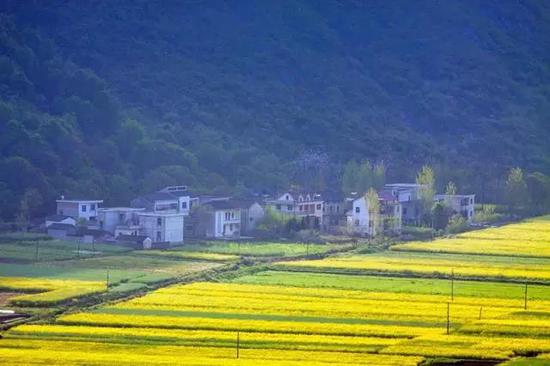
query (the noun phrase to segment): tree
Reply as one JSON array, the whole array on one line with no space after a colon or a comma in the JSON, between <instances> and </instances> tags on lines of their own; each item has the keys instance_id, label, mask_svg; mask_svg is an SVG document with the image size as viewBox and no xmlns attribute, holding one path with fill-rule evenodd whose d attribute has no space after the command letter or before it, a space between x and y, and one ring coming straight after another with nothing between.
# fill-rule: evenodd
<instances>
[{"instance_id":1,"label":"tree","mask_svg":"<svg viewBox=\"0 0 550 366\"><path fill-rule=\"evenodd\" d=\"M510 211L518 211L521 207L525 207L528 202L529 195L528 194L527 185L525 181L522 169L518 167L510 169L507 177L506 184L506 200Z\"/></svg>"},{"instance_id":2,"label":"tree","mask_svg":"<svg viewBox=\"0 0 550 366\"><path fill-rule=\"evenodd\" d=\"M416 179L416 183L420 185L419 192L419 198L421 202L421 207L422 211L425 221L429 221L427 216L431 214L431 210L433 206L433 200L435 193L435 178L433 170L430 166L424 165L418 173Z\"/></svg>"},{"instance_id":3,"label":"tree","mask_svg":"<svg viewBox=\"0 0 550 366\"><path fill-rule=\"evenodd\" d=\"M378 233L378 231L380 224L380 208L379 197L377 192L374 188L370 188L365 195L365 199L368 205L369 219L369 228L371 228L371 235L375 237Z\"/></svg>"},{"instance_id":4,"label":"tree","mask_svg":"<svg viewBox=\"0 0 550 366\"><path fill-rule=\"evenodd\" d=\"M544 174L539 172L534 172L536 173L529 174L526 179L526 183L532 209L534 214L542 214L550 212L550 177Z\"/></svg>"},{"instance_id":5,"label":"tree","mask_svg":"<svg viewBox=\"0 0 550 366\"><path fill-rule=\"evenodd\" d=\"M356 161L350 160L345 164L344 171L342 181L342 189L345 194L349 194L353 192L357 192L358 184L358 179L359 166Z\"/></svg>"},{"instance_id":6,"label":"tree","mask_svg":"<svg viewBox=\"0 0 550 366\"><path fill-rule=\"evenodd\" d=\"M373 184L374 188L379 189L383 188L385 182L386 168L383 162L379 162L374 165L373 172Z\"/></svg>"},{"instance_id":7,"label":"tree","mask_svg":"<svg viewBox=\"0 0 550 366\"><path fill-rule=\"evenodd\" d=\"M23 195L21 199L19 207L19 211L17 215L17 221L20 226L25 229L28 225L31 219L37 212L42 205L43 201L41 194L35 189L28 189Z\"/></svg>"},{"instance_id":8,"label":"tree","mask_svg":"<svg viewBox=\"0 0 550 366\"><path fill-rule=\"evenodd\" d=\"M457 191L457 188L453 181L449 181L446 187L445 192L446 195L456 195Z\"/></svg>"}]
</instances>

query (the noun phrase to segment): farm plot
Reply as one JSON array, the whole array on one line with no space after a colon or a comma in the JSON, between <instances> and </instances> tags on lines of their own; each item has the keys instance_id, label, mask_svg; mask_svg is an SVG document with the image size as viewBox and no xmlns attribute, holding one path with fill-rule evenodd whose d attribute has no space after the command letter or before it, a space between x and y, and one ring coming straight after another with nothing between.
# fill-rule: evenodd
<instances>
[{"instance_id":1,"label":"farm plot","mask_svg":"<svg viewBox=\"0 0 550 366\"><path fill-rule=\"evenodd\" d=\"M537 218L528 220L520 223L507 225L502 227L486 229L464 233L452 238L423 242L416 242L394 245L391 250L402 251L435 252L444 253L455 253L491 255L521 256L550 258L550 216Z\"/></svg>"},{"instance_id":2,"label":"farm plot","mask_svg":"<svg viewBox=\"0 0 550 366\"><path fill-rule=\"evenodd\" d=\"M467 278L526 281L545 282L550 281L550 259L540 258L469 255L405 252L389 252L382 253L333 257L318 260L285 262L280 262L278 268L297 270L325 272L329 271L345 273L370 274L380 273L385 274L394 274L439 277L449 277L453 276Z\"/></svg>"},{"instance_id":3,"label":"farm plot","mask_svg":"<svg viewBox=\"0 0 550 366\"><path fill-rule=\"evenodd\" d=\"M0 277L0 290L24 292L30 292L30 294L18 295L10 297L9 304L20 306L50 306L65 302L73 298L90 295L108 290L105 282L96 281L63 280L45 279L19 278L13 277Z\"/></svg>"},{"instance_id":4,"label":"farm plot","mask_svg":"<svg viewBox=\"0 0 550 366\"><path fill-rule=\"evenodd\" d=\"M190 253L199 252L206 253L227 254L231 255L255 257L292 257L316 254L321 254L337 250L347 249L351 248L351 244L308 244L280 242L212 242L214 241L193 245L185 245L178 248L174 248L173 252ZM165 253L170 253L170 250Z\"/></svg>"},{"instance_id":5,"label":"farm plot","mask_svg":"<svg viewBox=\"0 0 550 366\"><path fill-rule=\"evenodd\" d=\"M145 296L83 312L61 316L52 324L23 325L10 330L0 342L0 356L15 362L47 362L57 357L64 360L64 364L78 364L88 355L87 364L100 365L109 363L109 356L117 354L126 360L137 360L133 355L140 355L142 364L159 364L224 365L228 364L303 365L416 365L426 358L441 357L468 359L506 360L516 354L530 354L550 352L549 326L544 323L550 313L550 296L540 285L538 298L529 300L529 310L523 310L521 300L504 296L494 297L495 292L479 296L481 292L469 290L460 295L432 294L427 291L427 284L420 285L421 291L407 291L408 286L395 287L399 290L394 293L387 277L368 277L358 286L353 281L361 276L312 274L326 277L322 283L328 283L333 275L331 287L314 287L309 283L296 282L300 273L270 271L266 274L255 274L262 279L276 278L277 284L247 284L255 275L246 276L231 283L198 283L171 286L157 290ZM474 326L490 327L501 324L514 325L517 330L513 333L500 332L487 337L485 328L473 329ZM450 303L450 335L446 334L447 303ZM430 286L441 287L448 281L438 280ZM529 322L522 324L513 322L525 317ZM69 341L72 347L64 347Z\"/></svg>"}]
</instances>

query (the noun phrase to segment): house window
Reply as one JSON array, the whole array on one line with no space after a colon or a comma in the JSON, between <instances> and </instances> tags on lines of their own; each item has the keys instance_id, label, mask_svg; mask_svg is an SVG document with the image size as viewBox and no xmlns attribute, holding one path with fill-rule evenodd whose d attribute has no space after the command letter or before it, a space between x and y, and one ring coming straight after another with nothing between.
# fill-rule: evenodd
<instances>
[{"instance_id":1,"label":"house window","mask_svg":"<svg viewBox=\"0 0 550 366\"><path fill-rule=\"evenodd\" d=\"M159 231L157 231L156 236L156 241L159 242L162 240L161 237L161 232Z\"/></svg>"},{"instance_id":2,"label":"house window","mask_svg":"<svg viewBox=\"0 0 550 366\"><path fill-rule=\"evenodd\" d=\"M358 205L355 209L356 214L357 213L360 213L360 208Z\"/></svg>"},{"instance_id":3,"label":"house window","mask_svg":"<svg viewBox=\"0 0 550 366\"><path fill-rule=\"evenodd\" d=\"M473 204L473 198L470 198L470 204Z\"/></svg>"},{"instance_id":4,"label":"house window","mask_svg":"<svg viewBox=\"0 0 550 366\"><path fill-rule=\"evenodd\" d=\"M292 205L288 205L287 208L288 211L292 211L293 210L293 206Z\"/></svg>"},{"instance_id":5,"label":"house window","mask_svg":"<svg viewBox=\"0 0 550 366\"><path fill-rule=\"evenodd\" d=\"M407 215L407 209L405 206L405 209L404 207L402 211L403 215Z\"/></svg>"},{"instance_id":6,"label":"house window","mask_svg":"<svg viewBox=\"0 0 550 366\"><path fill-rule=\"evenodd\" d=\"M319 210L323 207L322 206L321 204L317 204L317 210Z\"/></svg>"},{"instance_id":7,"label":"house window","mask_svg":"<svg viewBox=\"0 0 550 366\"><path fill-rule=\"evenodd\" d=\"M250 222L253 222L254 220L251 216L249 219Z\"/></svg>"},{"instance_id":8,"label":"house window","mask_svg":"<svg viewBox=\"0 0 550 366\"><path fill-rule=\"evenodd\" d=\"M233 232L233 224L230 224L229 228L231 232L232 230Z\"/></svg>"},{"instance_id":9,"label":"house window","mask_svg":"<svg viewBox=\"0 0 550 366\"><path fill-rule=\"evenodd\" d=\"M162 218L157 218L157 226L161 226L162 224Z\"/></svg>"},{"instance_id":10,"label":"house window","mask_svg":"<svg viewBox=\"0 0 550 366\"><path fill-rule=\"evenodd\" d=\"M182 210L183 209L187 209L187 202L182 202L181 205Z\"/></svg>"},{"instance_id":11,"label":"house window","mask_svg":"<svg viewBox=\"0 0 550 366\"><path fill-rule=\"evenodd\" d=\"M86 212L87 210L87 206L86 205L82 205L81 210L82 212Z\"/></svg>"},{"instance_id":12,"label":"house window","mask_svg":"<svg viewBox=\"0 0 550 366\"><path fill-rule=\"evenodd\" d=\"M332 212L333 210L333 206L329 206L329 212Z\"/></svg>"},{"instance_id":13,"label":"house window","mask_svg":"<svg viewBox=\"0 0 550 366\"><path fill-rule=\"evenodd\" d=\"M120 213L119 216L119 221L121 221L121 222L125 220L125 215L122 213Z\"/></svg>"},{"instance_id":14,"label":"house window","mask_svg":"<svg viewBox=\"0 0 550 366\"><path fill-rule=\"evenodd\" d=\"M95 204L91 204L90 209L92 211L94 211L96 207L95 208Z\"/></svg>"},{"instance_id":15,"label":"house window","mask_svg":"<svg viewBox=\"0 0 550 366\"><path fill-rule=\"evenodd\" d=\"M299 211L302 211L303 209L303 205L299 205Z\"/></svg>"},{"instance_id":16,"label":"house window","mask_svg":"<svg viewBox=\"0 0 550 366\"><path fill-rule=\"evenodd\" d=\"M235 217L235 212L231 212L231 219L234 219Z\"/></svg>"},{"instance_id":17,"label":"house window","mask_svg":"<svg viewBox=\"0 0 550 366\"><path fill-rule=\"evenodd\" d=\"M360 222L359 220L355 220L355 226L359 226Z\"/></svg>"},{"instance_id":18,"label":"house window","mask_svg":"<svg viewBox=\"0 0 550 366\"><path fill-rule=\"evenodd\" d=\"M289 196L287 194L286 196L286 200L288 201L289 200Z\"/></svg>"},{"instance_id":19,"label":"house window","mask_svg":"<svg viewBox=\"0 0 550 366\"><path fill-rule=\"evenodd\" d=\"M336 212L339 212L339 207L337 204L336 208Z\"/></svg>"},{"instance_id":20,"label":"house window","mask_svg":"<svg viewBox=\"0 0 550 366\"><path fill-rule=\"evenodd\" d=\"M282 205L278 204L276 205L276 209L280 211L281 210L281 206Z\"/></svg>"}]
</instances>

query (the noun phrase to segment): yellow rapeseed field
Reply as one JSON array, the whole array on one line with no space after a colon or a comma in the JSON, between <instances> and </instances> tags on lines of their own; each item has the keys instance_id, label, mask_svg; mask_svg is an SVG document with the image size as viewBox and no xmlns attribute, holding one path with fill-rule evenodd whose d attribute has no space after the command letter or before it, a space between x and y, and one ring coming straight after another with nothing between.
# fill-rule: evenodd
<instances>
[{"instance_id":1,"label":"yellow rapeseed field","mask_svg":"<svg viewBox=\"0 0 550 366\"><path fill-rule=\"evenodd\" d=\"M0 289L30 292L37 292L33 293L15 296L9 300L13 303L28 306L53 304L69 300L69 299L101 292L106 290L106 283L97 281L64 280L54 279L34 278L0 277Z\"/></svg>"},{"instance_id":2,"label":"yellow rapeseed field","mask_svg":"<svg viewBox=\"0 0 550 366\"><path fill-rule=\"evenodd\" d=\"M406 251L415 251L470 254L490 254L516 256L522 256L543 257L550 258L550 216L532 219L516 224L512 224L496 228L492 228L464 233L453 238L439 239L433 241L421 242L414 242L396 245L392 247L392 250Z\"/></svg>"}]
</instances>

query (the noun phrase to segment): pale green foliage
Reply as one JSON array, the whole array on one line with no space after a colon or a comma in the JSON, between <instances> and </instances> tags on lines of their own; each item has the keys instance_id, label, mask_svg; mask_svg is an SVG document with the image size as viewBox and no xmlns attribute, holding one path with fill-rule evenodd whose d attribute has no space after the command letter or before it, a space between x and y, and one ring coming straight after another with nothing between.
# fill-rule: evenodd
<instances>
[{"instance_id":1,"label":"pale green foliage","mask_svg":"<svg viewBox=\"0 0 550 366\"><path fill-rule=\"evenodd\" d=\"M432 167L425 165L421 169L417 175L416 179L416 183L423 186L419 189L419 197L422 202L423 210L425 212L429 212L433 205L433 198L435 194L435 176Z\"/></svg>"},{"instance_id":2,"label":"pale green foliage","mask_svg":"<svg viewBox=\"0 0 550 366\"><path fill-rule=\"evenodd\" d=\"M354 192L361 194L367 192L369 188L374 188L378 189L382 188L385 182L385 178L386 170L385 166L382 162L372 165L367 159L359 164L354 161L349 161L346 165L344 169L342 184L342 190L347 194Z\"/></svg>"},{"instance_id":3,"label":"pale green foliage","mask_svg":"<svg viewBox=\"0 0 550 366\"><path fill-rule=\"evenodd\" d=\"M376 236L380 222L380 208L379 197L377 192L374 188L370 188L367 192L365 196L366 201L367 201L370 220L372 220L373 230L372 234Z\"/></svg>"},{"instance_id":4,"label":"pale green foliage","mask_svg":"<svg viewBox=\"0 0 550 366\"><path fill-rule=\"evenodd\" d=\"M527 185L525 181L522 169L517 167L510 169L507 179L506 184L506 196L507 202L510 208L515 210L527 204L528 196Z\"/></svg>"}]
</instances>

